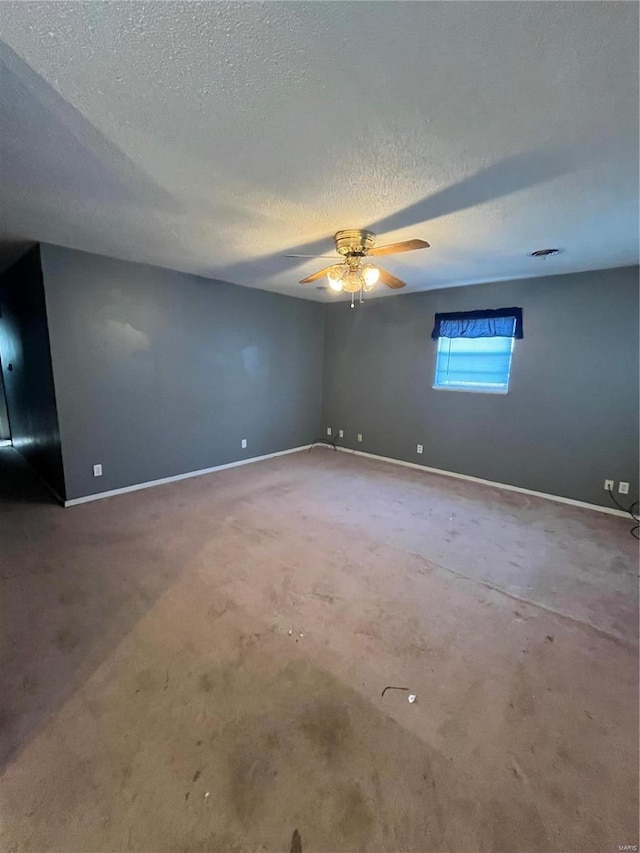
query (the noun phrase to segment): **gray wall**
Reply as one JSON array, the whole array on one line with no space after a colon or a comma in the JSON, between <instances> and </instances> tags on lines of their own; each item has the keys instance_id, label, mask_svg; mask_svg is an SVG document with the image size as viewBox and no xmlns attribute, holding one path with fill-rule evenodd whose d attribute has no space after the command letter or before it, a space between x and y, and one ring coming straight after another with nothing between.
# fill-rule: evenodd
<instances>
[{"instance_id":1,"label":"gray wall","mask_svg":"<svg viewBox=\"0 0 640 853\"><path fill-rule=\"evenodd\" d=\"M60 496L64 498L64 483L59 432L47 326L47 320L39 251L37 247L30 251L0 277L0 357L13 442L16 448Z\"/></svg>"},{"instance_id":2,"label":"gray wall","mask_svg":"<svg viewBox=\"0 0 640 853\"><path fill-rule=\"evenodd\" d=\"M638 496L638 267L627 268L441 290L368 301L353 310L344 302L326 307L323 427L344 428L346 446L390 457L597 504L611 505L602 485L605 478L631 482L630 501ZM524 308L524 339L515 343L509 394L503 395L433 390L436 345L430 338L435 312L516 306ZM416 444L424 444L423 456L416 455ZM363 432L363 444L356 443L356 433Z\"/></svg>"},{"instance_id":3,"label":"gray wall","mask_svg":"<svg viewBox=\"0 0 640 853\"><path fill-rule=\"evenodd\" d=\"M322 383L323 307L319 304L142 265L45 245L41 249L68 499L192 471L310 443L319 436ZM104 476L94 479L91 466L101 462ZM248 448L241 450L241 438L247 438Z\"/></svg>"}]
</instances>

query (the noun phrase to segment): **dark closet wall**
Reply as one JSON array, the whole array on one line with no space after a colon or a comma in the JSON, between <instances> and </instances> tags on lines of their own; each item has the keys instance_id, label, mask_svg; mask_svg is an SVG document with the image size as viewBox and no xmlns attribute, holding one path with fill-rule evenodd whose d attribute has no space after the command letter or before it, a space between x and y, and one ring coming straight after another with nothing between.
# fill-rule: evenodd
<instances>
[{"instance_id":1,"label":"dark closet wall","mask_svg":"<svg viewBox=\"0 0 640 853\"><path fill-rule=\"evenodd\" d=\"M60 435L58 425L45 302L39 247L30 251L0 277L0 355L4 387L14 446L61 498L65 495Z\"/></svg>"},{"instance_id":2,"label":"dark closet wall","mask_svg":"<svg viewBox=\"0 0 640 853\"><path fill-rule=\"evenodd\" d=\"M2 378L2 372L0 369L0 440L5 440L10 438L10 428L7 407L6 409L6 404L3 379Z\"/></svg>"}]
</instances>

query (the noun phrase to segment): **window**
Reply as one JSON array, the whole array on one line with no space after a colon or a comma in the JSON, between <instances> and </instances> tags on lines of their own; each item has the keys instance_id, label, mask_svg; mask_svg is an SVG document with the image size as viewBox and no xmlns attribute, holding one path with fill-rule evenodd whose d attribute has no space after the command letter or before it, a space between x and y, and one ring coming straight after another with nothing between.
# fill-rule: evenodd
<instances>
[{"instance_id":1,"label":"window","mask_svg":"<svg viewBox=\"0 0 640 853\"><path fill-rule=\"evenodd\" d=\"M499 393L507 394L514 340L523 338L522 308L511 307L448 313L437 313L431 336L437 343L436 366L434 388Z\"/></svg>"},{"instance_id":2,"label":"window","mask_svg":"<svg viewBox=\"0 0 640 853\"><path fill-rule=\"evenodd\" d=\"M434 388L483 392L507 393L508 388L514 337L451 338L439 337L438 340Z\"/></svg>"}]
</instances>

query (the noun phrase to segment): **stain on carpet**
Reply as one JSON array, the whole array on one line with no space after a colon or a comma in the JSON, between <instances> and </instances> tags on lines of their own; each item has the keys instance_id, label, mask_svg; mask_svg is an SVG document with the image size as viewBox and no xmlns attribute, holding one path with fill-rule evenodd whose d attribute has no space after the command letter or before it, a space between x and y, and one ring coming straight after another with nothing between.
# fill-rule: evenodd
<instances>
[{"instance_id":1,"label":"stain on carpet","mask_svg":"<svg viewBox=\"0 0 640 853\"><path fill-rule=\"evenodd\" d=\"M344 749L352 733L348 707L344 704L329 698L321 698L304 710L300 720L300 727L313 746L330 762L335 761Z\"/></svg>"},{"instance_id":2,"label":"stain on carpet","mask_svg":"<svg viewBox=\"0 0 640 853\"><path fill-rule=\"evenodd\" d=\"M59 650L65 653L70 653L78 646L80 639L76 632L71 628L66 628L58 631L55 640L55 644Z\"/></svg>"},{"instance_id":3,"label":"stain on carpet","mask_svg":"<svg viewBox=\"0 0 640 853\"><path fill-rule=\"evenodd\" d=\"M237 817L241 821L249 821L263 801L274 777L274 770L272 758L261 750L255 751L249 746L242 745L230 754L230 777L229 781L231 801Z\"/></svg>"}]
</instances>

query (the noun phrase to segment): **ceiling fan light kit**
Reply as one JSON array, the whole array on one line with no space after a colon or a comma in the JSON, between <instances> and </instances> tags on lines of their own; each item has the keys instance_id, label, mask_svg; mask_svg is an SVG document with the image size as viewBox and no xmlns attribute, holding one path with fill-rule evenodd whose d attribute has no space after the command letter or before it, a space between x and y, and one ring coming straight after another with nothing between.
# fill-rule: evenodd
<instances>
[{"instance_id":1,"label":"ceiling fan light kit","mask_svg":"<svg viewBox=\"0 0 640 853\"><path fill-rule=\"evenodd\" d=\"M327 275L329 286L334 292L357 292L361 289L366 292L372 289L378 281L380 276L380 270L371 263L364 264L344 262L346 263L335 265L329 268Z\"/></svg>"},{"instance_id":2,"label":"ceiling fan light kit","mask_svg":"<svg viewBox=\"0 0 640 853\"><path fill-rule=\"evenodd\" d=\"M367 256L384 255L430 247L428 242L421 240L412 240L376 248L375 243L376 238L372 231L357 229L348 229L337 232L334 238L337 252L344 260L309 276L299 282L303 284L314 281L326 275L331 291L337 293L344 292L351 293L351 307L355 307L355 295L359 294L359 301L363 302L363 294L373 289L379 281L392 288L397 289L404 287L405 283L391 274L366 260Z\"/></svg>"}]
</instances>

